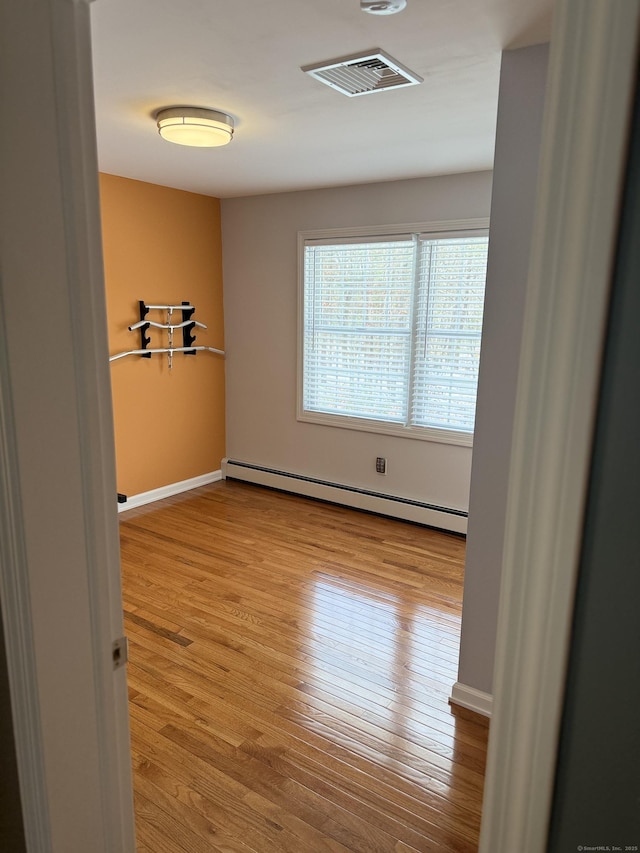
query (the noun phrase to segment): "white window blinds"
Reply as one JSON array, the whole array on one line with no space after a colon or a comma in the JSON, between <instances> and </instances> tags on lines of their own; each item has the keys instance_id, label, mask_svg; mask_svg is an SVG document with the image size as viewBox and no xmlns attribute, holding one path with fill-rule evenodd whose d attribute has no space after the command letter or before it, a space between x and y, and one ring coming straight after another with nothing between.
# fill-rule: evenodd
<instances>
[{"instance_id":1,"label":"white window blinds","mask_svg":"<svg viewBox=\"0 0 640 853\"><path fill-rule=\"evenodd\" d=\"M408 430L443 429L469 433L473 432L488 237L416 235L406 234L382 239L306 240L303 259L302 414L307 420L319 415L395 425Z\"/></svg>"},{"instance_id":2,"label":"white window blinds","mask_svg":"<svg viewBox=\"0 0 640 853\"><path fill-rule=\"evenodd\" d=\"M411 240L389 242L310 246L305 250L305 327L304 408L309 411L404 423L410 359L412 290L414 274L414 246Z\"/></svg>"},{"instance_id":3,"label":"white window blinds","mask_svg":"<svg viewBox=\"0 0 640 853\"><path fill-rule=\"evenodd\" d=\"M487 257L487 237L464 238L420 239L419 266L414 352L411 388L410 425L472 432L474 427Z\"/></svg>"}]
</instances>

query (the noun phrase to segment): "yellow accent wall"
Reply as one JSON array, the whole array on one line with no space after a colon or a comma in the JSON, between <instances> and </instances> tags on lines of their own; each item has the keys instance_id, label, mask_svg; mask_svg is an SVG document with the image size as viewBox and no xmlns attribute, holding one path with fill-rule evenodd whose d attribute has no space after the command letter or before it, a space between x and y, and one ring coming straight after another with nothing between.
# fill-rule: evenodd
<instances>
[{"instance_id":1,"label":"yellow accent wall","mask_svg":"<svg viewBox=\"0 0 640 853\"><path fill-rule=\"evenodd\" d=\"M208 325L207 330L195 328L196 343L224 349L220 204L218 199L110 175L100 175L103 242L110 354L140 347L140 333L126 328L139 320L138 300L151 304L178 304L186 300L197 308L192 318ZM167 355L155 354L149 359L133 355L111 363L118 490L130 496L218 470L225 453L225 389L224 358L216 354L200 351L195 355L175 354L169 371ZM166 346L166 331L150 328L151 346ZM146 318L166 324L166 313L152 310ZM174 345L182 346L182 330L174 331ZM172 322L181 322L182 314L175 313Z\"/></svg>"}]
</instances>

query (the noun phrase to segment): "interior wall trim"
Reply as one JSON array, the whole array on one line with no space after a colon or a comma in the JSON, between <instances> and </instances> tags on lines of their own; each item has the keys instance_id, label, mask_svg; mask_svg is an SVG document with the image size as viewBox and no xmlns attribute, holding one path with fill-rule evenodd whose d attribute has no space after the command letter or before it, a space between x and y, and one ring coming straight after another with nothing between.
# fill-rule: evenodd
<instances>
[{"instance_id":1,"label":"interior wall trim","mask_svg":"<svg viewBox=\"0 0 640 853\"><path fill-rule=\"evenodd\" d=\"M222 476L226 479L234 479L257 484L353 508L371 512L444 530L450 532L466 534L467 528L467 511L433 505L415 500L376 492L348 485L326 481L300 474L283 471L236 460L222 459Z\"/></svg>"},{"instance_id":2,"label":"interior wall trim","mask_svg":"<svg viewBox=\"0 0 640 853\"><path fill-rule=\"evenodd\" d=\"M222 480L222 474L220 468L219 470L201 475L144 492L127 498L126 502L118 504L118 513L132 509L179 494L203 486Z\"/></svg>"},{"instance_id":3,"label":"interior wall trim","mask_svg":"<svg viewBox=\"0 0 640 853\"><path fill-rule=\"evenodd\" d=\"M464 684L460 682L456 682L453 686L449 702L477 713L491 719L493 707L493 696L490 694Z\"/></svg>"}]
</instances>

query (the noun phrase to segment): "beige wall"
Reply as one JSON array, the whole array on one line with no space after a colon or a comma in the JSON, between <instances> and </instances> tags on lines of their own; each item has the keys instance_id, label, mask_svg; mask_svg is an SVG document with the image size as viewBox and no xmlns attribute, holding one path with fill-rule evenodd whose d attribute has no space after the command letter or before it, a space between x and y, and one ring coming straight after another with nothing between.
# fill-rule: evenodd
<instances>
[{"instance_id":1,"label":"beige wall","mask_svg":"<svg viewBox=\"0 0 640 853\"><path fill-rule=\"evenodd\" d=\"M188 300L197 308L193 318L207 324L208 330L196 329L197 343L224 348L220 218L220 204L217 199L109 175L101 175L100 186L110 354L139 347L139 332L129 332L127 327L139 319L138 300L153 304L173 304ZM218 470L225 451L224 360L217 355L202 351L195 356L174 355L173 369L169 372L166 355L154 355L149 359L132 356L111 363L118 485L118 490L130 496ZM151 347L164 345L166 332L150 329ZM148 319L167 322L162 312L150 312ZM182 345L181 333L177 330L178 345Z\"/></svg>"},{"instance_id":2,"label":"beige wall","mask_svg":"<svg viewBox=\"0 0 640 853\"><path fill-rule=\"evenodd\" d=\"M225 330L227 341L227 452L228 458L333 482L457 509L467 510L472 449L468 448L299 422L296 418L297 316L297 230L488 217L490 204L491 172L469 174L222 200L225 296ZM389 470L385 477L374 473L375 456L387 456Z\"/></svg>"},{"instance_id":3,"label":"beige wall","mask_svg":"<svg viewBox=\"0 0 640 853\"><path fill-rule=\"evenodd\" d=\"M511 444L534 212L548 60L548 44L503 52L500 82L489 251L471 490L459 673L459 683L488 694L493 691L493 675Z\"/></svg>"}]
</instances>

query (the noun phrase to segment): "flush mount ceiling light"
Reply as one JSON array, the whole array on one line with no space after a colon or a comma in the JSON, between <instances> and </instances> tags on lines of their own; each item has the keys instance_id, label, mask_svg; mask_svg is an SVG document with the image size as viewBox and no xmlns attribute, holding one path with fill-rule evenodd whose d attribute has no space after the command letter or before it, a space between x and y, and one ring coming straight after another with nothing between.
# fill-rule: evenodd
<instances>
[{"instance_id":1,"label":"flush mount ceiling light","mask_svg":"<svg viewBox=\"0 0 640 853\"><path fill-rule=\"evenodd\" d=\"M407 4L407 0L361 0L360 5L361 10L372 14L385 15L394 14L403 10Z\"/></svg>"},{"instance_id":2,"label":"flush mount ceiling light","mask_svg":"<svg viewBox=\"0 0 640 853\"><path fill-rule=\"evenodd\" d=\"M233 119L227 114L214 110L201 108L185 107L161 109L156 116L158 130L163 139L179 144L197 147L216 147L228 144L233 137L234 127Z\"/></svg>"}]
</instances>

